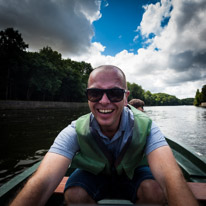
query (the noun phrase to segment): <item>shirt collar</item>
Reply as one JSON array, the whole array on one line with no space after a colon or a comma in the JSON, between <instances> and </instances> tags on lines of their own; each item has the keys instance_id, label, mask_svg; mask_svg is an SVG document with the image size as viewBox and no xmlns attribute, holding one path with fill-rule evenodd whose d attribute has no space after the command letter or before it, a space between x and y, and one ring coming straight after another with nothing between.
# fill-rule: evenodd
<instances>
[{"instance_id":1,"label":"shirt collar","mask_svg":"<svg viewBox=\"0 0 206 206\"><path fill-rule=\"evenodd\" d=\"M115 133L123 132L126 130L128 121L129 109L130 108L124 107L123 111L122 111L120 123L118 131ZM90 121L90 126L98 131L98 133L102 136L104 136L101 131L98 123L93 114L91 112ZM113 135L115 136L117 134Z\"/></svg>"}]
</instances>

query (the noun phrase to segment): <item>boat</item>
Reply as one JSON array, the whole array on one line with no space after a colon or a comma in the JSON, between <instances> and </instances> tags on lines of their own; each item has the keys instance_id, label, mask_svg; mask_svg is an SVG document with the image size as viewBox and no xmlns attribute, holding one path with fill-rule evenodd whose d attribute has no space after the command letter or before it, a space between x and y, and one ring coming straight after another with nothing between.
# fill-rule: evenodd
<instances>
[{"instance_id":1,"label":"boat","mask_svg":"<svg viewBox=\"0 0 206 206\"><path fill-rule=\"evenodd\" d=\"M186 146L178 143L166 137L168 143L172 149L174 155L178 164L182 170L185 178L187 182L193 193L201 205L206 205L206 160L194 152ZM0 205L7 205L10 201L20 189L26 181L36 170L40 164L39 161L32 166L6 183L0 187ZM45 206L49 206L56 205L54 206L63 205L63 190L65 183L69 176L72 171L69 167L68 170L61 182L56 189L51 197ZM98 204L103 205L131 205L132 203L126 200L116 200L106 199L98 202Z\"/></svg>"}]
</instances>

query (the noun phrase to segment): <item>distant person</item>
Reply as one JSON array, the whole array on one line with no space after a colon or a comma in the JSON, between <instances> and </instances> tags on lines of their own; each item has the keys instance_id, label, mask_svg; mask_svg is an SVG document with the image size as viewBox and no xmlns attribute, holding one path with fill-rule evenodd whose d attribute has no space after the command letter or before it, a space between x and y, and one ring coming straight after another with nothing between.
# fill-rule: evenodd
<instances>
[{"instance_id":1,"label":"distant person","mask_svg":"<svg viewBox=\"0 0 206 206\"><path fill-rule=\"evenodd\" d=\"M70 164L77 169L69 177L65 187L64 197L66 205L77 204L95 204L100 200L107 198L127 199L137 204L163 204L167 201L168 205L197 206L198 204L187 184L170 148L167 143L164 136L160 130L146 114L137 110L132 106L127 107L128 103L127 99L130 93L127 89L127 84L125 74L118 67L110 65L103 65L93 70L89 76L88 85L86 92L91 113L82 116L62 130L45 156L35 174L30 178L12 204L12 206L21 206L44 205L47 201L64 176Z\"/></svg>"},{"instance_id":2,"label":"distant person","mask_svg":"<svg viewBox=\"0 0 206 206\"><path fill-rule=\"evenodd\" d=\"M133 106L137 109L143 112L144 111L144 107L145 105L144 101L143 101L139 99L133 99L129 101L129 104Z\"/></svg>"}]
</instances>

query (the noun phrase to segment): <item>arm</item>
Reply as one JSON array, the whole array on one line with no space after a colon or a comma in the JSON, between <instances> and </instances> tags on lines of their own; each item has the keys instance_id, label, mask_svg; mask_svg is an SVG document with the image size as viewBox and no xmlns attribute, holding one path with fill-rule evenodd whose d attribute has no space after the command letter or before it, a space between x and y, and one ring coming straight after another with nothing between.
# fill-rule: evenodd
<instances>
[{"instance_id":1,"label":"arm","mask_svg":"<svg viewBox=\"0 0 206 206\"><path fill-rule=\"evenodd\" d=\"M44 205L51 195L65 174L68 167L71 162L71 160L63 156L53 153L48 152L45 156L42 162L39 167L35 173L28 181L22 190L17 196L12 203L11 206L26 205L31 205L29 206L36 205Z\"/></svg>"},{"instance_id":2,"label":"arm","mask_svg":"<svg viewBox=\"0 0 206 206\"><path fill-rule=\"evenodd\" d=\"M172 152L169 146L162 146L148 154L148 162L152 172L155 178L161 186L167 199L169 205L173 205L182 206L180 205L194 206L198 205L198 204L194 196L188 186L181 171L181 170L177 164Z\"/></svg>"}]
</instances>

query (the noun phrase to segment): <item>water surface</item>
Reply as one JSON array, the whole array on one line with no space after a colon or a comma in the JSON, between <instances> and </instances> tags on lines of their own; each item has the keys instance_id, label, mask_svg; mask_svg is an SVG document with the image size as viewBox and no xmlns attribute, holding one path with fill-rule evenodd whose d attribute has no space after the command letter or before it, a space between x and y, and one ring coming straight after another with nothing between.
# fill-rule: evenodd
<instances>
[{"instance_id":1,"label":"water surface","mask_svg":"<svg viewBox=\"0 0 206 206\"><path fill-rule=\"evenodd\" d=\"M88 107L79 107L64 109L43 109L11 110L0 110L0 129L1 133L0 142L1 140L0 149L0 185L4 183L13 177L43 158L45 154L50 147L58 133L75 119L89 111ZM206 109L192 106L161 106L157 107L145 107L146 112L157 124L165 135L173 140L184 144L189 147L201 157L206 157Z\"/></svg>"},{"instance_id":2,"label":"water surface","mask_svg":"<svg viewBox=\"0 0 206 206\"><path fill-rule=\"evenodd\" d=\"M159 106L155 107L145 107L146 112L158 125L165 136L173 140L183 144L187 146L198 155L202 157L206 158L206 108L197 107L193 106Z\"/></svg>"},{"instance_id":3,"label":"water surface","mask_svg":"<svg viewBox=\"0 0 206 206\"><path fill-rule=\"evenodd\" d=\"M38 161L41 160L52 144L54 140L58 133L75 119L89 111L88 107L75 107L74 108L60 109L33 109L19 110L21 109L13 110L0 110L0 129L1 133L0 140L0 185L26 169Z\"/></svg>"}]
</instances>

